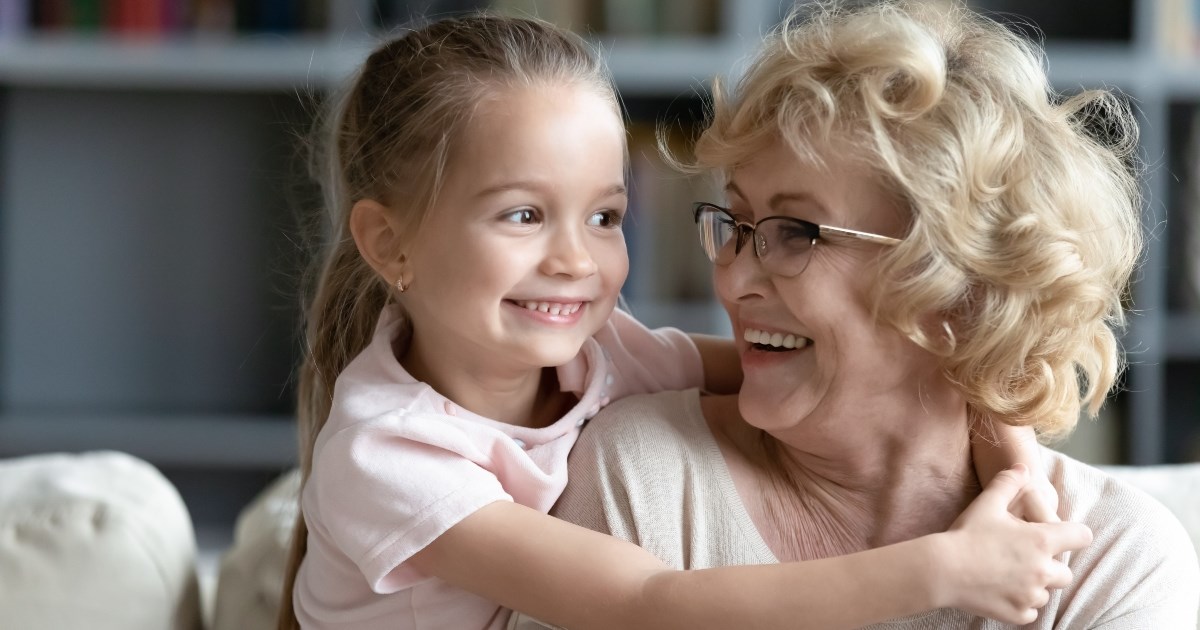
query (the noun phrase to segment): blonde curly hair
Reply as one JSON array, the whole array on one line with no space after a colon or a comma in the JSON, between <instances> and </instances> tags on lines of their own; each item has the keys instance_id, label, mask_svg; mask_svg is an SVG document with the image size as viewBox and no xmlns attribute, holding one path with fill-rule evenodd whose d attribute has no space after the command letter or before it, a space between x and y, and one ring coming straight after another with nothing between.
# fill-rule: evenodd
<instances>
[{"instance_id":1,"label":"blonde curly hair","mask_svg":"<svg viewBox=\"0 0 1200 630\"><path fill-rule=\"evenodd\" d=\"M1123 367L1115 330L1126 325L1122 301L1142 248L1136 124L1124 101L1108 91L1087 91L1065 98L1049 88L1040 47L958 4L896 1L855 8L823 3L805 12L795 11L769 35L745 76L730 91L715 84L710 125L698 138L692 167L728 176L764 148L782 140L802 159L820 163L823 148L832 146L866 163L911 210L909 230L903 243L885 254L873 296L877 316L922 347L943 357L945 373L965 396L973 417L1033 427L1046 439L1065 435L1075 426L1082 405L1094 417Z\"/></svg>"}]
</instances>

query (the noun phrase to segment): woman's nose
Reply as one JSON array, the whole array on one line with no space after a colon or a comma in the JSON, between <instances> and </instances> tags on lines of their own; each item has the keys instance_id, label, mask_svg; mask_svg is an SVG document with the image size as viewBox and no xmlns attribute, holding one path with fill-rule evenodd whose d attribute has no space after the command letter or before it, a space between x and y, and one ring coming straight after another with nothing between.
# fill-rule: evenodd
<instances>
[{"instance_id":1,"label":"woman's nose","mask_svg":"<svg viewBox=\"0 0 1200 630\"><path fill-rule=\"evenodd\" d=\"M764 269L754 250L753 242L747 241L728 265L715 265L714 281L717 292L724 300L733 301L762 296L770 276Z\"/></svg>"},{"instance_id":2,"label":"woman's nose","mask_svg":"<svg viewBox=\"0 0 1200 630\"><path fill-rule=\"evenodd\" d=\"M548 254L543 262L543 270L547 275L566 276L574 278L585 278L597 272L598 266L587 244L585 236L568 231L564 231L552 236Z\"/></svg>"}]
</instances>

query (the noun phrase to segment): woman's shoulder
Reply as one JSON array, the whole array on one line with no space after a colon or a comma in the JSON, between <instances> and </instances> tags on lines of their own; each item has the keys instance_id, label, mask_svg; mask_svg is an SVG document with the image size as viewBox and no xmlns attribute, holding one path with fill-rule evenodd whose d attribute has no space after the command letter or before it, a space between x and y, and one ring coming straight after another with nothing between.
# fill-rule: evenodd
<instances>
[{"instance_id":1,"label":"woman's shoulder","mask_svg":"<svg viewBox=\"0 0 1200 630\"><path fill-rule=\"evenodd\" d=\"M1099 524L1112 522L1130 526L1137 524L1153 527L1160 524L1166 533L1187 536L1177 518L1159 501L1118 475L1114 475L1111 471L1089 465L1052 450L1044 449L1047 472L1060 494L1068 517L1075 519L1089 518Z\"/></svg>"},{"instance_id":2,"label":"woman's shoulder","mask_svg":"<svg viewBox=\"0 0 1200 630\"><path fill-rule=\"evenodd\" d=\"M1144 549L1148 543L1162 543L1177 550L1184 545L1191 551L1190 538L1177 517L1159 501L1140 489L1107 471L1083 463L1063 454L1046 449L1047 472L1059 493L1065 518L1086 523L1091 527L1097 542L1104 542L1110 537L1139 537L1143 541L1140 548Z\"/></svg>"},{"instance_id":3,"label":"woman's shoulder","mask_svg":"<svg viewBox=\"0 0 1200 630\"><path fill-rule=\"evenodd\" d=\"M1118 618L1158 623L1180 620L1179 615L1189 616L1194 622L1200 589L1200 568L1192 541L1177 517L1159 501L1118 477L1059 453L1047 450L1046 463L1051 480L1058 490L1064 519L1085 523L1093 531L1093 542L1067 560L1077 579L1057 614L1062 618L1074 621L1065 627L1090 627ZM1135 624L1127 627L1178 627L1172 626Z\"/></svg>"},{"instance_id":4,"label":"woman's shoulder","mask_svg":"<svg viewBox=\"0 0 1200 630\"><path fill-rule=\"evenodd\" d=\"M621 453L626 456L638 453L661 454L663 449L686 450L701 447L712 440L700 410L700 395L697 389L667 391L629 396L616 401L602 409L586 426L573 451L573 456L581 451L600 453Z\"/></svg>"}]
</instances>

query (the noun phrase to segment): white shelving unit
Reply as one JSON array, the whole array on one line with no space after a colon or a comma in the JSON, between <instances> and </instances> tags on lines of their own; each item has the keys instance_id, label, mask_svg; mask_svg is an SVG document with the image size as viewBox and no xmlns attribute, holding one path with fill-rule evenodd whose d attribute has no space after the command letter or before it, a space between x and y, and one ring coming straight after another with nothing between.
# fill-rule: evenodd
<instances>
[{"instance_id":1,"label":"white shelving unit","mask_svg":"<svg viewBox=\"0 0 1200 630\"><path fill-rule=\"evenodd\" d=\"M342 30L335 36L184 37L144 40L95 35L35 34L0 40L0 457L52 450L121 449L160 465L225 470L286 468L294 463L295 433L286 394L295 301L285 295L298 272L280 252L296 234L295 210L281 194L301 172L293 154L310 106L298 94L325 92L346 80L375 43L365 33ZM775 15L773 2L726 2L722 37L600 41L624 97L687 95L743 58ZM689 309L690 320L720 331L715 311ZM661 303L642 308L652 318L672 320L681 312Z\"/></svg>"},{"instance_id":2,"label":"white shelving unit","mask_svg":"<svg viewBox=\"0 0 1200 630\"><path fill-rule=\"evenodd\" d=\"M229 469L291 466L295 439L286 393L294 299L278 294L295 270L281 263L295 224L290 205L281 195L295 175L295 122L307 115L297 93L326 90L344 80L372 46L367 37L343 34L338 37L189 38L154 42L56 35L0 40L0 457L38 451L120 448L160 464ZM1167 112L1171 100L1200 98L1200 74L1187 64L1165 61L1154 46L1155 1L1137 0L1136 32L1130 45L1069 45L1050 43L1050 74L1057 87L1115 85L1135 96L1144 119L1143 150L1152 164L1162 164L1168 147ZM742 63L780 11L775 0L726 1L719 38L604 41L603 46L624 98L687 95ZM1126 345L1137 350L1129 375L1128 412L1131 463L1152 463L1163 460L1167 361L1200 359L1200 316L1166 313L1166 243L1153 238L1135 291L1138 310ZM1163 223L1168 175L1161 166L1148 173L1147 225ZM670 305L649 305L651 318L674 318ZM692 316L721 329L711 309Z\"/></svg>"}]
</instances>

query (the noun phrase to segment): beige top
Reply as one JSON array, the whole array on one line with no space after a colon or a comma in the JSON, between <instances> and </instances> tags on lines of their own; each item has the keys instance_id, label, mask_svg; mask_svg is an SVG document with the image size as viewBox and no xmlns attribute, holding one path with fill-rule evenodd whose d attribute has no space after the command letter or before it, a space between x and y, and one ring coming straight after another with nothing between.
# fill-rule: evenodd
<instances>
[{"instance_id":1,"label":"beige top","mask_svg":"<svg viewBox=\"0 0 1200 630\"><path fill-rule=\"evenodd\" d=\"M607 408L583 433L571 455L568 487L552 513L569 521L634 542L655 554L671 567L691 569L778 562L753 523L736 490L718 447L701 413L697 390L630 397ZM1069 588L1057 590L1030 629L1195 629L1200 596L1200 570L1190 539L1175 517L1158 502L1096 469L1046 449L1045 463L1068 519L1086 523L1095 533L1092 545L1066 559L1076 579ZM953 628L995 630L1009 626L952 609L941 609L872 626L876 628L918 630ZM510 628L541 628L535 622L515 614Z\"/></svg>"}]
</instances>

